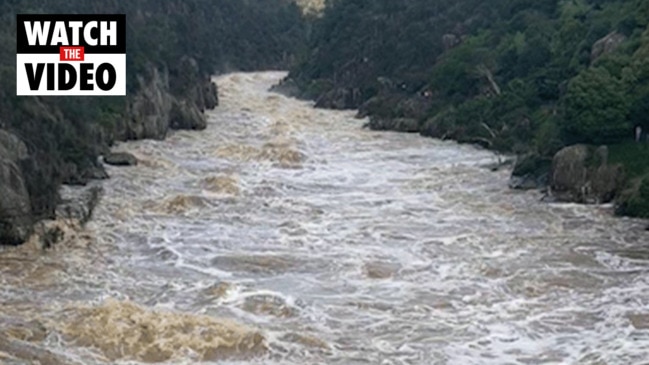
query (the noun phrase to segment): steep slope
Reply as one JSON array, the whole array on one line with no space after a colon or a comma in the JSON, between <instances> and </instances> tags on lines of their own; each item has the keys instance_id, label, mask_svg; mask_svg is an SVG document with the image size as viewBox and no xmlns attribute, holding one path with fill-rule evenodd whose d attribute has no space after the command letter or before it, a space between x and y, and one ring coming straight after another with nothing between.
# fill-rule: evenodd
<instances>
[{"instance_id":1,"label":"steep slope","mask_svg":"<svg viewBox=\"0 0 649 365\"><path fill-rule=\"evenodd\" d=\"M633 140L635 125L649 131L647 76L649 72L646 49L649 36L649 3L641 0L609 0L477 1L415 0L401 1L338 0L330 2L322 19L318 20L307 53L293 69L290 77L300 88L302 96L317 99L317 106L335 108L359 108L359 116L370 116L370 128L417 132L427 136L476 143L495 150L527 156L537 178L549 171L553 155L564 146L580 143L610 145L610 160L625 165L628 175L634 178L643 176L649 165L632 163L627 156L637 156Z\"/></svg>"}]
</instances>

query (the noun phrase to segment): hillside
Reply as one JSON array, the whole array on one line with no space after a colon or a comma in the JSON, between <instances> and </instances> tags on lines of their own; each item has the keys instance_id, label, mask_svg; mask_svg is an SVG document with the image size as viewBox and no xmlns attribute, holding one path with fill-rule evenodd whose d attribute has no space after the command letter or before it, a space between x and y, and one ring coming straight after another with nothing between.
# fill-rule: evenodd
<instances>
[{"instance_id":1,"label":"hillside","mask_svg":"<svg viewBox=\"0 0 649 365\"><path fill-rule=\"evenodd\" d=\"M598 189L590 185L601 177L597 169L606 167L605 179L611 183L600 193L573 194L567 200L604 202L616 197L620 213L649 217L649 187L649 177L649 155L633 141L635 126L641 126L644 136L649 129L649 2L642 0L527 0L482 2L474 0L412 0L397 2L386 0L338 0L330 2L322 18L316 22L308 51L293 69L289 77L300 89L301 96L316 99L318 106L338 109L359 108L359 116L370 116L369 128L420 133L425 136L475 143L494 150L522 156L514 174L528 182L514 185L535 187L548 181L553 189ZM553 184L559 162L552 163L555 154L564 147L576 144L595 146L572 157L588 177L579 183ZM609 146L601 152L605 158L601 164L588 165L596 147L603 144Z\"/></svg>"}]
</instances>

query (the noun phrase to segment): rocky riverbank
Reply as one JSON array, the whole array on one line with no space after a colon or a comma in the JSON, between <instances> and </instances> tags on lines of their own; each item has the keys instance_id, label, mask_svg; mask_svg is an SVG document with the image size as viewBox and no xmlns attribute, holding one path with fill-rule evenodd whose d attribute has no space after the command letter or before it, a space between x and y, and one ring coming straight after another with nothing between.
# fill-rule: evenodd
<instances>
[{"instance_id":1,"label":"rocky riverbank","mask_svg":"<svg viewBox=\"0 0 649 365\"><path fill-rule=\"evenodd\" d=\"M407 5L378 0L361 6L351 0L332 3L315 27L309 51L293 69L282 87L302 97L314 100L318 108L357 109L359 117L369 117L368 128L403 132L479 145L497 152L519 156L509 185L518 189L547 189L553 200L583 203L603 203L615 201L618 214L649 218L649 154L644 147L649 126L649 89L646 85L649 73L649 7L647 1L623 0L596 4L591 2L578 5L554 1L515 3L497 0L488 4L473 0L462 0L433 8L424 0L415 0Z\"/></svg>"},{"instance_id":2,"label":"rocky riverbank","mask_svg":"<svg viewBox=\"0 0 649 365\"><path fill-rule=\"evenodd\" d=\"M174 68L149 66L144 72L136 77L138 84L137 91L125 98L125 116L112 125L90 124L89 134L96 139L96 157L86 156L93 159L91 163L75 163L67 161L60 156L41 156L37 148L29 148L20 137L8 130L0 129L0 243L14 245L27 241L33 233L37 234L45 248L61 238L62 230L55 224L38 222L49 222L63 220L72 220L78 225L83 225L90 217L100 195L100 187L96 186L60 197L58 188L61 183L84 186L93 180L109 178L103 167L102 156L107 157L108 163L120 156L110 156L110 146L117 141L145 139L164 139L171 129L200 130L206 128L205 111L218 106L217 87L208 76L201 73L196 60L185 56ZM35 111L32 119L22 121L28 124L47 123L65 128L74 122L58 111L55 105L49 104L37 98L32 101ZM35 211L43 206L43 201L47 201L47 208L40 212ZM56 135L47 143L57 144ZM127 156L122 159L130 160L133 156Z\"/></svg>"}]
</instances>

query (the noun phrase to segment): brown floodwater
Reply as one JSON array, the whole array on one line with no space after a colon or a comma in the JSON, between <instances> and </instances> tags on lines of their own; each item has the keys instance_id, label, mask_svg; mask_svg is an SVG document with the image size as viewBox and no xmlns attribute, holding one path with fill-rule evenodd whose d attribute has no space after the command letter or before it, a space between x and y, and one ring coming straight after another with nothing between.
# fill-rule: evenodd
<instances>
[{"instance_id":1,"label":"brown floodwater","mask_svg":"<svg viewBox=\"0 0 649 365\"><path fill-rule=\"evenodd\" d=\"M498 160L493 153L470 146L405 134L364 130L352 111L315 110L311 104L267 91L285 72L231 74L216 78L222 105L208 113L208 130L175 132L164 141L138 141L119 144L114 150L130 152L139 159L138 167L108 167L111 179L102 183L106 192L91 222L80 232L62 222L66 241L42 254L28 246L0 251L0 364L124 364L481 364L640 364L649 362L649 235L642 221L611 217L611 207L543 203L539 193L508 190L508 171L493 172L485 166Z\"/></svg>"}]
</instances>

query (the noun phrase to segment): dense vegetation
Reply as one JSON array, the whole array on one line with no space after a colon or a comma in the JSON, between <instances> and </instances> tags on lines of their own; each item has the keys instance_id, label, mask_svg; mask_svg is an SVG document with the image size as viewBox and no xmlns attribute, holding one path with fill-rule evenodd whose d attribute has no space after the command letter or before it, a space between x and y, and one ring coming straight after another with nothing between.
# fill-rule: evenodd
<instances>
[{"instance_id":1,"label":"dense vegetation","mask_svg":"<svg viewBox=\"0 0 649 365\"><path fill-rule=\"evenodd\" d=\"M62 183L83 183L97 173L97 156L116 139L138 138L138 134L126 133L128 106L144 83L156 72L167 75L168 92L172 95L186 94L188 86L207 79L209 75L232 70L249 70L287 68L305 34L301 11L292 1L284 0L116 0L96 1L74 0L2 0L0 4L0 110L0 132L7 131L23 140L29 149L29 158L20 160L22 173L29 192L32 212L35 218L51 216L57 200L57 188ZM127 18L127 97L17 97L15 91L16 13L125 13ZM4 220L14 213L3 210L0 203L0 242L3 229L12 225Z\"/></svg>"},{"instance_id":2,"label":"dense vegetation","mask_svg":"<svg viewBox=\"0 0 649 365\"><path fill-rule=\"evenodd\" d=\"M476 0L333 0L317 23L309 44L310 52L304 54L290 75L305 96L318 99L318 104L325 107L359 108L373 119L370 125L378 129L395 129L419 132L424 135L477 143L496 150L536 156L543 166L561 146L579 143L611 145L612 158L627 162L626 156L636 155L633 142L635 125L649 131L649 0L495 0L487 2ZM627 164L631 176L642 177L649 162ZM639 211L635 203L629 205L628 214L649 215ZM649 186L646 178L643 187Z\"/></svg>"}]
</instances>

